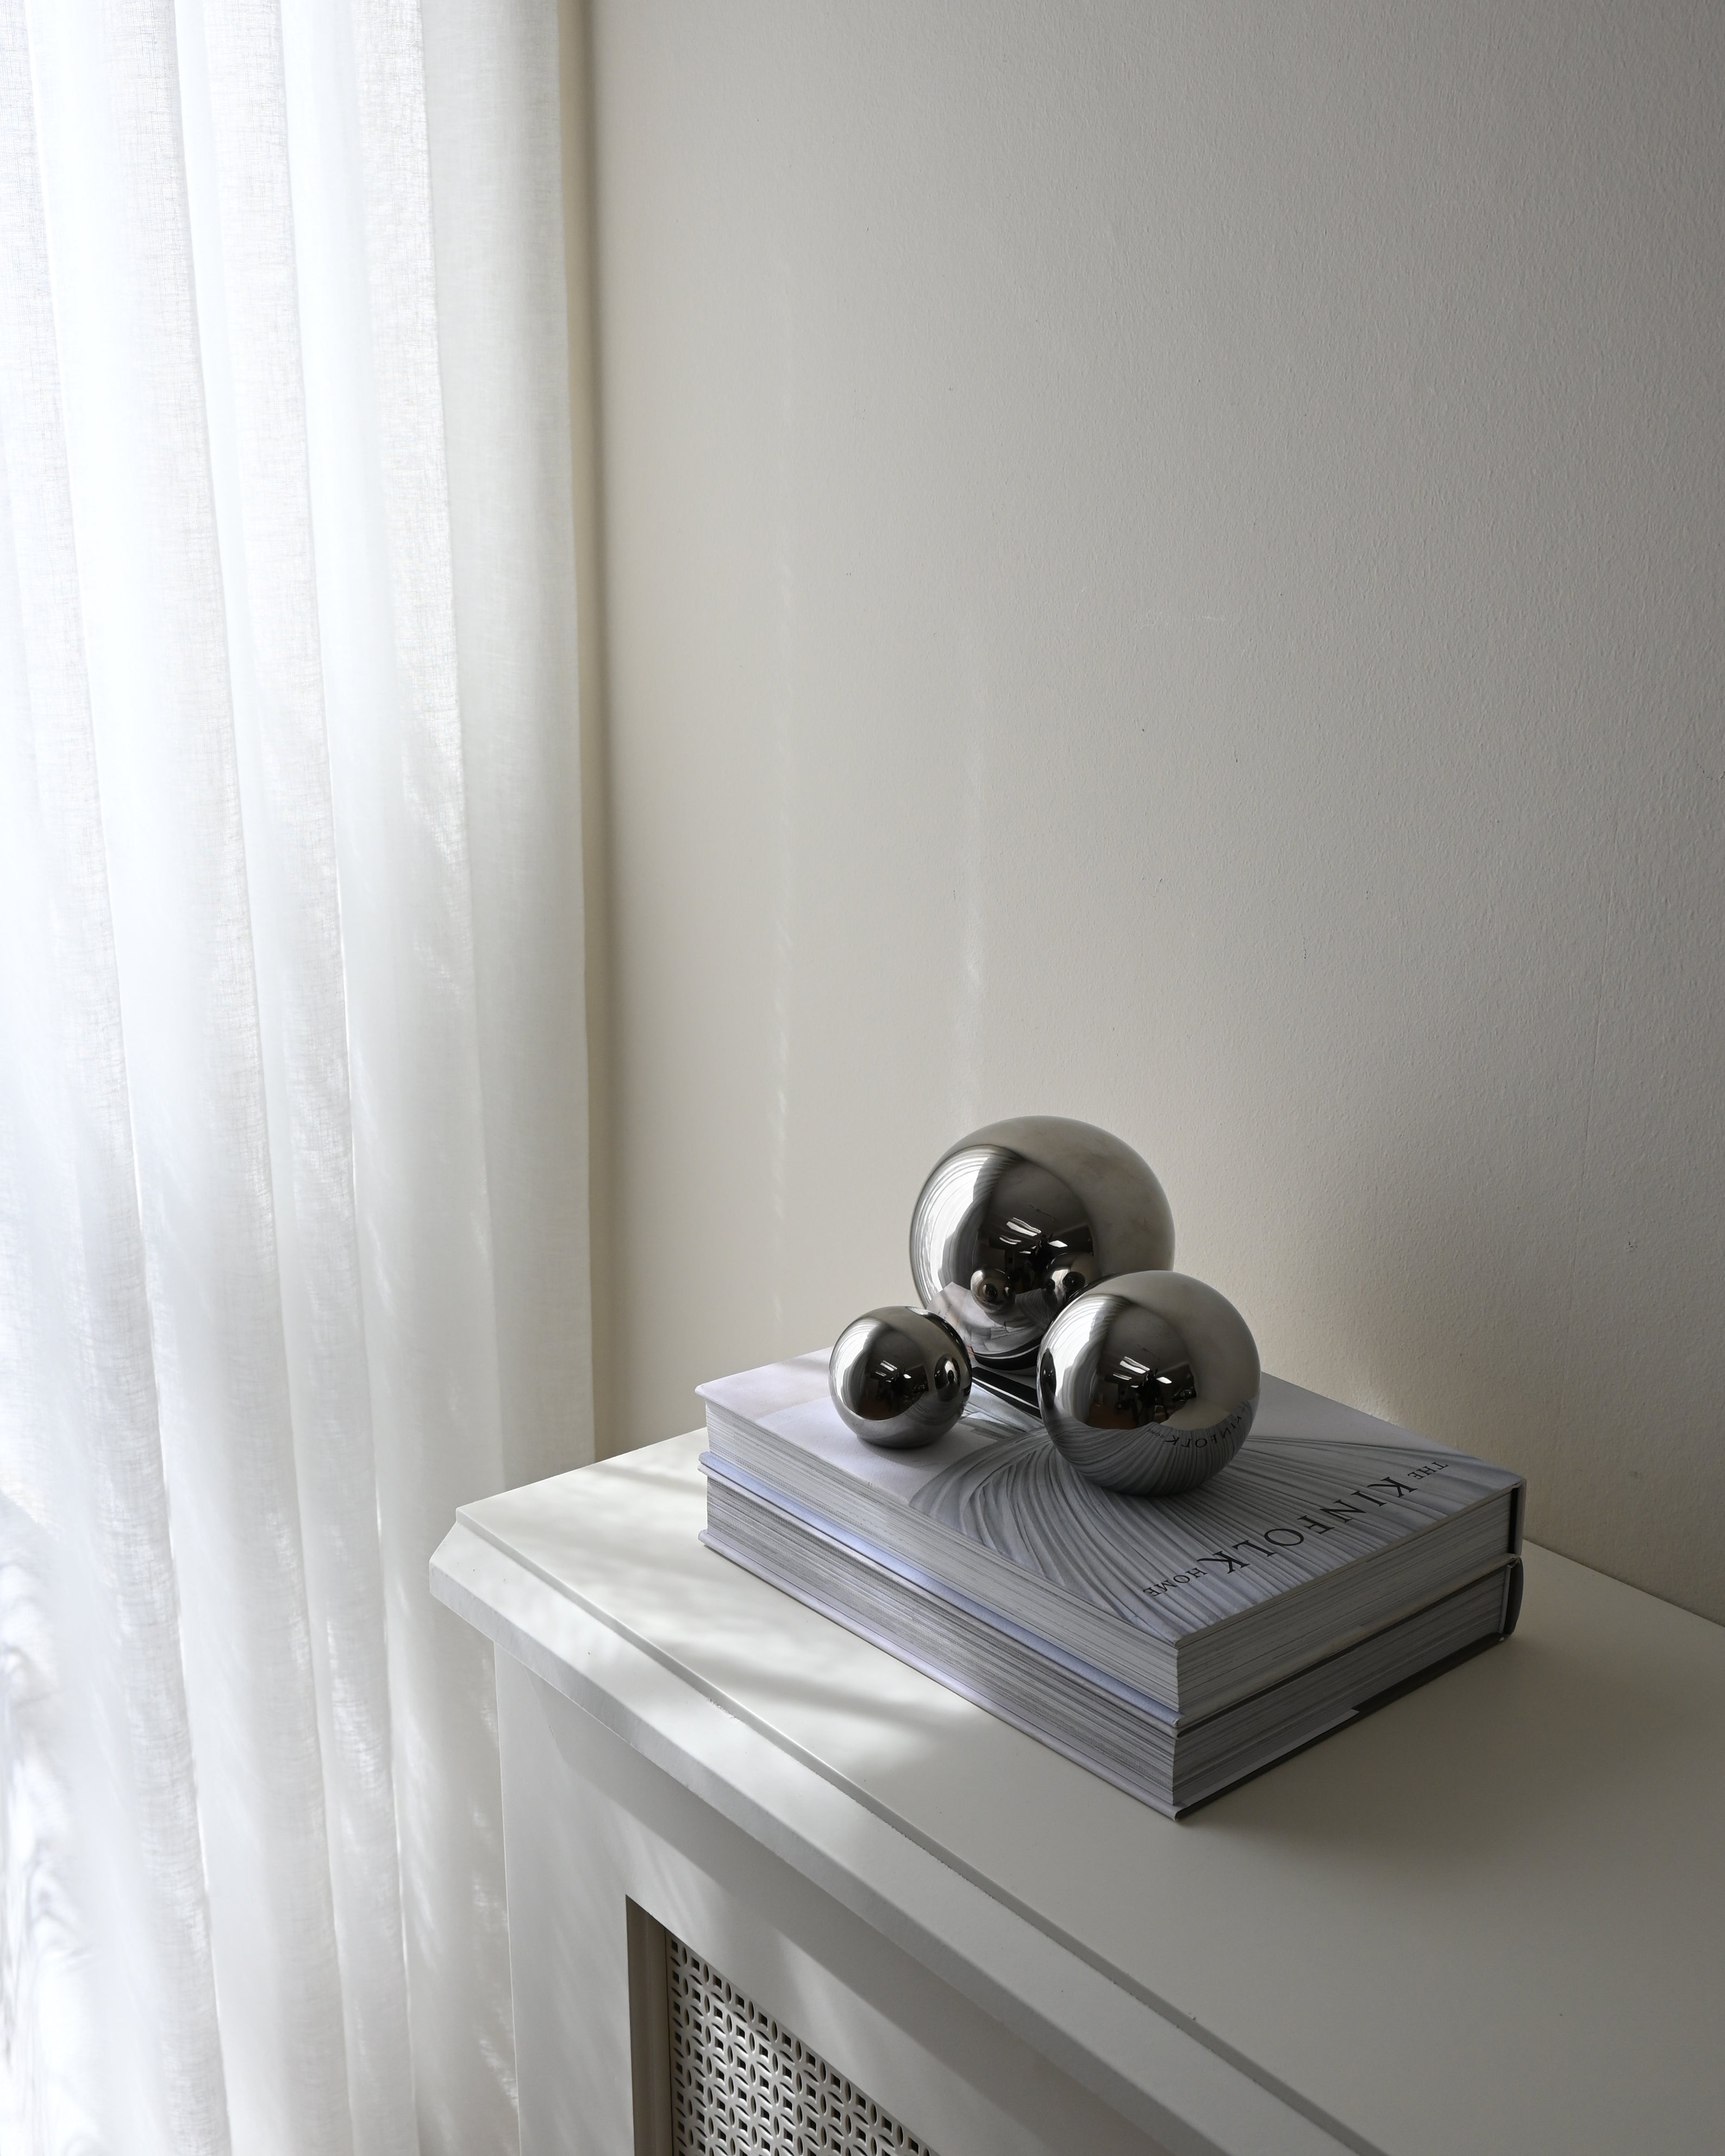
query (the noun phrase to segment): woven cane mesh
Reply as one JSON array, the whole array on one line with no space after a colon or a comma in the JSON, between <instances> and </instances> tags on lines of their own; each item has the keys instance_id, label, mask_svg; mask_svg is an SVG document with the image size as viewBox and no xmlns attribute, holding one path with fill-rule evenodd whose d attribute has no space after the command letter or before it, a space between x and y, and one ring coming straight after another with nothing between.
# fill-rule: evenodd
<instances>
[{"instance_id":1,"label":"woven cane mesh","mask_svg":"<svg viewBox=\"0 0 1725 2156\"><path fill-rule=\"evenodd\" d=\"M730 1983L678 1940L667 1937L674 2146L678 2156L934 2156L931 2151L811 2048L758 2009Z\"/></svg>"}]
</instances>

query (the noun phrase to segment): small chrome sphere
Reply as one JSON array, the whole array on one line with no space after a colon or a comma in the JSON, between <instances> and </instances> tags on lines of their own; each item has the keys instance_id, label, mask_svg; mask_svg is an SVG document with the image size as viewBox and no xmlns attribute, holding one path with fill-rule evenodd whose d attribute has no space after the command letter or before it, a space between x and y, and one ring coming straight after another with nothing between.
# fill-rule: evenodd
<instances>
[{"instance_id":1,"label":"small chrome sphere","mask_svg":"<svg viewBox=\"0 0 1725 2156\"><path fill-rule=\"evenodd\" d=\"M943 1435L960 1418L973 1383L970 1358L960 1336L938 1318L901 1306L872 1311L847 1325L835 1344L829 1363L829 1387L837 1410L848 1427L866 1443L887 1450L909 1450L929 1445Z\"/></svg>"},{"instance_id":2,"label":"small chrome sphere","mask_svg":"<svg viewBox=\"0 0 1725 2156\"><path fill-rule=\"evenodd\" d=\"M1058 1116L1028 1116L1005 1120L976 1131L948 1150L929 1175L916 1202L910 1229L910 1261L918 1294L929 1309L948 1321L963 1337L982 1376L1033 1378L1037 1348L1057 1314L1084 1292L1115 1274L1169 1267L1174 1260L1174 1225L1165 1194L1149 1165L1124 1142L1091 1125Z\"/></svg>"},{"instance_id":3,"label":"small chrome sphere","mask_svg":"<svg viewBox=\"0 0 1725 2156\"><path fill-rule=\"evenodd\" d=\"M1037 1364L1037 1399L1044 1425L1056 1447L1078 1472L1103 1489L1143 1496L1169 1496L1196 1487L1231 1461L1249 1434L1260 1394L1261 1366L1253 1337L1237 1311L1219 1292L1195 1278L1170 1271L1146 1270L1118 1276L1077 1299L1054 1320L1042 1342Z\"/></svg>"}]
</instances>

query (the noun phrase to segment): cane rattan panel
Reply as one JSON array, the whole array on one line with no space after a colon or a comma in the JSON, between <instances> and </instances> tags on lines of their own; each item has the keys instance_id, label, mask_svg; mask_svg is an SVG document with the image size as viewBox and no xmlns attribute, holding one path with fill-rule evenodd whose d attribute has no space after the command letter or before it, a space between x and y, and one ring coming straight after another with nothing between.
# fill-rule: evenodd
<instances>
[{"instance_id":1,"label":"cane rattan panel","mask_svg":"<svg viewBox=\"0 0 1725 2156\"><path fill-rule=\"evenodd\" d=\"M674 2147L678 2156L932 2156L934 2153L811 2048L761 2011L729 1981L673 1936L666 1938Z\"/></svg>"}]
</instances>

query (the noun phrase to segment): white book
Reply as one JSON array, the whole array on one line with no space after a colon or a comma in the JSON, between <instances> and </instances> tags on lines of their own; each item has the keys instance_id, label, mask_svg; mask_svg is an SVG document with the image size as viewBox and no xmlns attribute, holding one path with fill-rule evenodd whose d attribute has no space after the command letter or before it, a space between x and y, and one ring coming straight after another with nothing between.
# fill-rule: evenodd
<instances>
[{"instance_id":1,"label":"white book","mask_svg":"<svg viewBox=\"0 0 1725 2156\"><path fill-rule=\"evenodd\" d=\"M1094 1488L1066 1465L1031 1415L974 1389L966 1416L939 1441L919 1451L890 1454L864 1445L841 1421L827 1391L827 1354L819 1352L703 1385L711 1467L737 1491L777 1507L947 1605L1059 1655L1178 1718L1201 1718L1263 1691L1502 1569L1520 1548L1522 1478L1267 1374L1252 1435L1231 1465L1200 1489L1169 1500L1133 1499Z\"/></svg>"}]
</instances>

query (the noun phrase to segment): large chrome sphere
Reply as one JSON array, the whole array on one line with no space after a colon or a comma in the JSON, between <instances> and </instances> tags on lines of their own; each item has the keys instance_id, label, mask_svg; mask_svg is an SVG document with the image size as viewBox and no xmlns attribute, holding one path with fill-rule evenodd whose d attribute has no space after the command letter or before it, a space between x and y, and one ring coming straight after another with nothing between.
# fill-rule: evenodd
<instances>
[{"instance_id":1,"label":"large chrome sphere","mask_svg":"<svg viewBox=\"0 0 1725 2156\"><path fill-rule=\"evenodd\" d=\"M985 1382L996 1376L1032 1382L1037 1348L1056 1315L1084 1291L1115 1274L1169 1267L1174 1260L1174 1226L1168 1202L1156 1176L1135 1151L1100 1128L1063 1117L1026 1116L990 1124L959 1142L937 1163L917 1199L910 1229L910 1265L919 1296L963 1336Z\"/></svg>"},{"instance_id":2,"label":"large chrome sphere","mask_svg":"<svg viewBox=\"0 0 1725 2156\"><path fill-rule=\"evenodd\" d=\"M1044 1425L1057 1450L1088 1480L1106 1489L1144 1496L1170 1496L1197 1486L1232 1460L1250 1432L1260 1393L1261 1369L1254 1339L1239 1312L1219 1292L1195 1278L1170 1271L1145 1270L1118 1276L1079 1298L1058 1315L1042 1342L1037 1364L1037 1396Z\"/></svg>"},{"instance_id":3,"label":"large chrome sphere","mask_svg":"<svg viewBox=\"0 0 1725 2156\"><path fill-rule=\"evenodd\" d=\"M970 1357L960 1337L937 1318L907 1308L890 1307L873 1311L847 1325L835 1344L829 1363L829 1387L837 1409L847 1426L868 1444L885 1449L907 1450L932 1443L959 1420L970 1391L972 1374Z\"/></svg>"}]
</instances>

